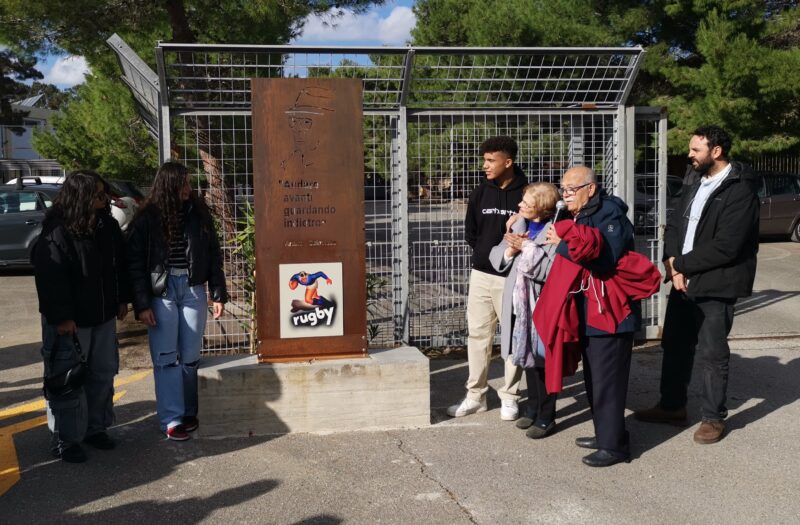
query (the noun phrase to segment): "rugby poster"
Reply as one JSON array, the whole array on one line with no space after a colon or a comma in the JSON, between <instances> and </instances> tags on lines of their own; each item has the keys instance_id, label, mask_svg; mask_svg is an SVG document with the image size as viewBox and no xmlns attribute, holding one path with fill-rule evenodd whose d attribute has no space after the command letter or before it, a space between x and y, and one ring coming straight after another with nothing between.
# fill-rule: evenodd
<instances>
[{"instance_id":1,"label":"rugby poster","mask_svg":"<svg viewBox=\"0 0 800 525\"><path fill-rule=\"evenodd\" d=\"M280 339L308 337L339 336L343 335L343 275L341 263L293 263L279 265L279 274L278 285L280 292Z\"/></svg>"}]
</instances>

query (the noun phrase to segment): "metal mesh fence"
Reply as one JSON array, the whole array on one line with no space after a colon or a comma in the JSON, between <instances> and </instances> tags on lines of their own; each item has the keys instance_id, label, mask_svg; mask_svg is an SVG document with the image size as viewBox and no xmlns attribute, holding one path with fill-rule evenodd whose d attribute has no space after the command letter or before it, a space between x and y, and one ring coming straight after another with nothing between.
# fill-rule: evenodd
<instances>
[{"instance_id":1,"label":"metal mesh fence","mask_svg":"<svg viewBox=\"0 0 800 525\"><path fill-rule=\"evenodd\" d=\"M463 114L424 112L409 115L408 169L410 268L410 338L416 345L431 346L464 345L466 340L466 323L465 312L471 250L464 240L464 222L469 194L482 180L482 159L478 153L480 143L493 135L506 135L513 137L519 145L518 163L530 181L558 182L565 168L576 165L586 165L594 168L605 186L613 187L615 182L608 155L615 141L613 113L588 114L579 112L540 113L487 112Z\"/></svg>"},{"instance_id":2,"label":"metal mesh fence","mask_svg":"<svg viewBox=\"0 0 800 525\"><path fill-rule=\"evenodd\" d=\"M238 254L239 248L235 235L242 228L247 206L253 202L251 122L250 114L233 114L222 115L190 114L173 119L173 153L195 173L195 186L200 193L210 192L210 172L220 172L225 184L225 202L214 212L221 238L230 298L225 314L219 321L208 321L204 346L205 351L226 352L250 347L252 302L244 284L250 277L244 260ZM371 346L385 346L394 342L392 327L393 228L396 212L391 203L391 169L392 163L391 140L394 130L390 116L370 115L365 118L364 144L365 148L366 250L368 281L368 331Z\"/></svg>"},{"instance_id":3,"label":"metal mesh fence","mask_svg":"<svg viewBox=\"0 0 800 525\"><path fill-rule=\"evenodd\" d=\"M751 162L753 167L756 171L778 172L800 174L800 157L796 156L785 156L769 155L754 158Z\"/></svg>"},{"instance_id":4,"label":"metal mesh fence","mask_svg":"<svg viewBox=\"0 0 800 525\"><path fill-rule=\"evenodd\" d=\"M158 49L163 67L170 107L177 109L233 109L250 107L250 78L333 77L362 79L365 110L386 110L407 106L413 108L449 107L497 108L532 107L583 107L614 108L624 103L639 66L642 48L571 48L553 49L471 48L316 48L297 46L257 46L161 44Z\"/></svg>"},{"instance_id":5,"label":"metal mesh fence","mask_svg":"<svg viewBox=\"0 0 800 525\"><path fill-rule=\"evenodd\" d=\"M625 52L599 53L595 50L527 50L523 53L498 53L494 50L484 54L459 50L449 52L441 50L416 50L408 107L551 107L556 104L565 107L579 107L585 104L607 107L622 104L631 76L635 71L637 55Z\"/></svg>"},{"instance_id":6,"label":"metal mesh fence","mask_svg":"<svg viewBox=\"0 0 800 525\"><path fill-rule=\"evenodd\" d=\"M460 345L466 341L465 306L470 258L463 225L468 195L481 179L480 143L490 136L502 134L514 137L521 147L517 161L530 179L554 182L567 167L580 164L593 167L610 193L624 192L621 161L625 123L621 111L640 63L641 48L522 49L454 48L314 48L310 47L158 44L158 78L124 46L112 39L127 81L148 119L157 118L162 157L179 157L196 174L197 190L206 193L222 235L231 300L223 320L208 323L205 351L234 352L249 347L252 331L248 270L236 239L253 194L250 101L250 78L329 77L361 79L363 91L368 333L371 347L406 342L419 345ZM650 255L659 242L655 236L644 248ZM159 105L151 103L153 88L159 89Z\"/></svg>"},{"instance_id":7,"label":"metal mesh fence","mask_svg":"<svg viewBox=\"0 0 800 525\"><path fill-rule=\"evenodd\" d=\"M636 250L656 262L661 260L663 249L662 243L664 227L667 218L677 205L682 182L680 178L674 177L668 179L665 174L666 164L666 138L663 133L662 115L658 112L639 110L636 115L633 132L634 136L633 159L633 198L628 197L633 207L633 220L636 238ZM654 337L658 336L658 328L666 308L666 298L663 290L646 300L642 301L642 325L647 336Z\"/></svg>"}]
</instances>

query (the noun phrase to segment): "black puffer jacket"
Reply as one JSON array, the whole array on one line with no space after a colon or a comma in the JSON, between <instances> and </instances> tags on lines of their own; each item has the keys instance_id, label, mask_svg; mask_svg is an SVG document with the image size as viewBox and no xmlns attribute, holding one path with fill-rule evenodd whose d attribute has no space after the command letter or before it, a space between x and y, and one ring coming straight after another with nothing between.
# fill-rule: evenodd
<instances>
[{"instance_id":1,"label":"black puffer jacket","mask_svg":"<svg viewBox=\"0 0 800 525\"><path fill-rule=\"evenodd\" d=\"M145 208L135 219L129 228L128 249L128 264L131 284L132 304L137 314L151 307L151 297L165 295L168 270L167 262L169 254L160 219L154 208ZM221 251L212 219L207 213L201 213L188 203L185 211L184 234L187 243L186 257L189 267L189 282L191 286L208 283L210 298L215 302L225 303L228 299Z\"/></svg>"},{"instance_id":2,"label":"black puffer jacket","mask_svg":"<svg viewBox=\"0 0 800 525\"><path fill-rule=\"evenodd\" d=\"M473 250L472 257L472 267L477 270L494 275L504 275L508 272L498 273L494 268L489 259L489 255L493 247L501 241L506 230L506 222L510 216L518 211L518 206L522 198L522 190L528 182L527 178L518 166L514 164L514 177L508 186L501 188L496 182L486 179L470 193L465 220L465 239Z\"/></svg>"},{"instance_id":3,"label":"black puffer jacket","mask_svg":"<svg viewBox=\"0 0 800 525\"><path fill-rule=\"evenodd\" d=\"M77 237L68 232L60 215L54 210L44 221L42 232L33 249L31 260L35 270L35 279L39 303L39 309L48 324L55 325L71 319L80 327L90 327L99 325L115 317L120 304L129 303L129 293L124 240L117 221L107 213L98 213L94 234Z\"/></svg>"},{"instance_id":4,"label":"black puffer jacket","mask_svg":"<svg viewBox=\"0 0 800 525\"><path fill-rule=\"evenodd\" d=\"M689 279L687 294L691 297L739 298L751 295L756 269L758 247L759 213L760 204L754 186L754 175L749 167L739 162L732 162L730 173L717 189L709 196L697 226L692 251L684 255L681 254L688 225L689 210L700 185L701 174L690 170L684 178L681 200L667 224L665 232L664 261L674 256L674 267Z\"/></svg>"}]
</instances>

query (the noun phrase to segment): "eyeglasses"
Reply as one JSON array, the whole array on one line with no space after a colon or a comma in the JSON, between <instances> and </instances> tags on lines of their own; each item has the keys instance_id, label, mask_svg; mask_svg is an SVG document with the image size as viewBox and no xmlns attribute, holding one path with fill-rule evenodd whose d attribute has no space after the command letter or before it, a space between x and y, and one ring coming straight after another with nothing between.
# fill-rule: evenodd
<instances>
[{"instance_id":1,"label":"eyeglasses","mask_svg":"<svg viewBox=\"0 0 800 525\"><path fill-rule=\"evenodd\" d=\"M559 193L563 195L570 194L574 194L576 193L583 188L592 184L594 184L593 182L589 182L579 186L571 187L561 187L558 189Z\"/></svg>"},{"instance_id":2,"label":"eyeglasses","mask_svg":"<svg viewBox=\"0 0 800 525\"><path fill-rule=\"evenodd\" d=\"M519 205L521 207L528 209L533 209L535 208L535 204L531 204L526 202L527 201L522 200Z\"/></svg>"}]
</instances>

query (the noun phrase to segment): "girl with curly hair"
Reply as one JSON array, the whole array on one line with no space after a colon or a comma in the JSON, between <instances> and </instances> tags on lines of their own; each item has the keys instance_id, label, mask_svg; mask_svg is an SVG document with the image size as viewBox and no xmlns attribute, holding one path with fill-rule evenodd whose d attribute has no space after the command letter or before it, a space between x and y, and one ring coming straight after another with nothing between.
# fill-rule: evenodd
<instances>
[{"instance_id":1,"label":"girl with curly hair","mask_svg":"<svg viewBox=\"0 0 800 525\"><path fill-rule=\"evenodd\" d=\"M160 427L169 440L185 441L199 425L198 417L197 371L208 312L207 282L212 304L212 313L215 320L222 315L227 295L221 252L212 218L204 202L192 191L188 169L180 163L168 161L159 168L149 197L131 224L128 248L133 307L138 319L148 326L151 357L153 361L157 409Z\"/></svg>"},{"instance_id":2,"label":"girl with curly hair","mask_svg":"<svg viewBox=\"0 0 800 525\"><path fill-rule=\"evenodd\" d=\"M42 352L46 377L56 376L75 366L80 359L79 350L86 358L88 369L85 382L78 387L48 395L48 425L53 434L53 453L66 462L82 462L87 459L80 442L105 450L114 448L115 444L106 431L113 422L113 379L117 372L119 359L116 335L116 318L122 320L127 313L128 289L123 237L118 224L107 211L108 199L104 182L94 171L82 170L69 174L45 217L41 234L31 253L42 321L43 345Z\"/></svg>"}]
</instances>

